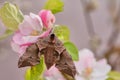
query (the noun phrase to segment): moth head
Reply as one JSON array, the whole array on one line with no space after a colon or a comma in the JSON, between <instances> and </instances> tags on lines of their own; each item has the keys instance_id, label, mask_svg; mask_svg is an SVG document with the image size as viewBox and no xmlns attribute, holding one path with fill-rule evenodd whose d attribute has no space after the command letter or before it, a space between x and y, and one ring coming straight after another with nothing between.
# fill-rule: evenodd
<instances>
[{"instance_id":1,"label":"moth head","mask_svg":"<svg viewBox=\"0 0 120 80\"><path fill-rule=\"evenodd\" d=\"M51 42L54 43L55 41L55 34L51 34L50 37Z\"/></svg>"}]
</instances>

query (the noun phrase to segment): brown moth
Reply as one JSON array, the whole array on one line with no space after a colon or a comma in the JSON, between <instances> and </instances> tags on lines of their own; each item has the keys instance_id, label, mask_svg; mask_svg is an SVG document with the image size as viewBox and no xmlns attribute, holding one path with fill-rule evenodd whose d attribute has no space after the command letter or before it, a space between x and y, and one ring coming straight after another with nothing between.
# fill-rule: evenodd
<instances>
[{"instance_id":1,"label":"brown moth","mask_svg":"<svg viewBox=\"0 0 120 80\"><path fill-rule=\"evenodd\" d=\"M64 47L62 42L53 34L50 34L50 35L44 38L39 38L37 42L34 44L33 44L27 48L25 53L21 56L18 63L18 67L32 66L38 64L39 64L40 60L41 59L39 59L41 55L44 55L45 62L47 69L48 69L55 64L56 68L63 73L65 73L73 77L74 77L76 73L76 69L72 59L68 52L66 51L65 47Z\"/></svg>"}]
</instances>

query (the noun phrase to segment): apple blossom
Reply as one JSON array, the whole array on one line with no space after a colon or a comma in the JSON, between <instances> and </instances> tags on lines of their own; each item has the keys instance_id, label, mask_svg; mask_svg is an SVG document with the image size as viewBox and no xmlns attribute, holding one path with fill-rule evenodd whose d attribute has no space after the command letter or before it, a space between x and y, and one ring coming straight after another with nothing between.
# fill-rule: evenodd
<instances>
[{"instance_id":1,"label":"apple blossom","mask_svg":"<svg viewBox=\"0 0 120 80\"><path fill-rule=\"evenodd\" d=\"M106 59L104 59L97 61L96 60L93 53L89 50L88 49L84 49L80 51L79 54L79 61L77 62L75 62L76 68L78 72L76 76L75 75L76 80L105 80L109 77L107 76L108 72L112 69L111 68L109 64L108 65Z\"/></svg>"},{"instance_id":2,"label":"apple blossom","mask_svg":"<svg viewBox=\"0 0 120 80\"><path fill-rule=\"evenodd\" d=\"M96 60L93 53L89 50L88 49L84 49L80 51L79 54L79 61L76 61L74 62L77 70L77 73L75 77L75 80L105 80L109 77L107 76L108 72L112 69L111 68L109 64L108 65L106 59L104 59L97 61ZM54 68L56 67L54 66L49 69L51 70L47 70L45 73L45 76L47 80L60 80L58 79L62 80L66 80L64 78L57 69L58 68Z\"/></svg>"},{"instance_id":3,"label":"apple blossom","mask_svg":"<svg viewBox=\"0 0 120 80\"><path fill-rule=\"evenodd\" d=\"M39 35L37 34L41 31L42 27L42 22L40 17L39 16L32 13L31 12L29 16L27 15L24 16L24 18L23 22L19 25L19 29L22 34L25 35L31 35L29 34L34 35Z\"/></svg>"},{"instance_id":4,"label":"apple blossom","mask_svg":"<svg viewBox=\"0 0 120 80\"><path fill-rule=\"evenodd\" d=\"M61 74L59 70L54 66L53 65L50 69L45 71L44 74L46 80L65 80L63 76Z\"/></svg>"},{"instance_id":5,"label":"apple blossom","mask_svg":"<svg viewBox=\"0 0 120 80\"><path fill-rule=\"evenodd\" d=\"M36 42L38 38L48 36L52 29L52 28L47 29L46 31L42 31L43 29L43 24L41 19L42 18L37 15L32 13L29 14L31 15L25 15L24 18L23 22L19 24L19 25L18 29L20 30L16 31L14 35L11 43L12 49L16 52L17 52L21 55L25 52L26 48L31 45L31 44ZM44 16L44 13L43 14Z\"/></svg>"},{"instance_id":6,"label":"apple blossom","mask_svg":"<svg viewBox=\"0 0 120 80\"><path fill-rule=\"evenodd\" d=\"M40 16L43 23L43 26L47 29L51 28L52 27L53 27L54 22L55 24L55 17L50 10L42 10L39 12L39 16Z\"/></svg>"}]
</instances>

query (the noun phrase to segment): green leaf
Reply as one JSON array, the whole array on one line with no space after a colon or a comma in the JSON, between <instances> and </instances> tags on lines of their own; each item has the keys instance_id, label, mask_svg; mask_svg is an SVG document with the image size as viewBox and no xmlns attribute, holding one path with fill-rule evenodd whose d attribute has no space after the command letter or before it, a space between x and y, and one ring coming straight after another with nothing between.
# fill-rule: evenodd
<instances>
[{"instance_id":1,"label":"green leaf","mask_svg":"<svg viewBox=\"0 0 120 80\"><path fill-rule=\"evenodd\" d=\"M26 70L25 79L26 80L31 80L31 68L29 68Z\"/></svg>"},{"instance_id":2,"label":"green leaf","mask_svg":"<svg viewBox=\"0 0 120 80\"><path fill-rule=\"evenodd\" d=\"M62 12L63 11L64 3L60 0L48 0L45 5L44 8L44 9L51 10L53 14L55 14L59 12Z\"/></svg>"},{"instance_id":3,"label":"green leaf","mask_svg":"<svg viewBox=\"0 0 120 80\"><path fill-rule=\"evenodd\" d=\"M9 36L14 32L10 30L6 30L4 34L0 36L0 40L4 39Z\"/></svg>"},{"instance_id":4,"label":"green leaf","mask_svg":"<svg viewBox=\"0 0 120 80\"><path fill-rule=\"evenodd\" d=\"M110 77L106 80L120 80L120 73L115 71L111 71L108 75Z\"/></svg>"},{"instance_id":5,"label":"green leaf","mask_svg":"<svg viewBox=\"0 0 120 80\"><path fill-rule=\"evenodd\" d=\"M72 57L73 60L77 61L79 59L78 54L78 50L75 45L71 42L67 41L69 42L65 42L64 45L69 53Z\"/></svg>"},{"instance_id":6,"label":"green leaf","mask_svg":"<svg viewBox=\"0 0 120 80\"><path fill-rule=\"evenodd\" d=\"M57 37L62 41L65 42L65 41L69 41L70 35L70 29L69 31L68 27L64 26L57 25L59 26L55 26L54 28L54 32Z\"/></svg>"},{"instance_id":7,"label":"green leaf","mask_svg":"<svg viewBox=\"0 0 120 80\"><path fill-rule=\"evenodd\" d=\"M0 17L5 26L9 29L13 31L17 30L18 29L18 25L23 21L23 15L16 5L11 4L7 2L0 8Z\"/></svg>"},{"instance_id":8,"label":"green leaf","mask_svg":"<svg viewBox=\"0 0 120 80\"><path fill-rule=\"evenodd\" d=\"M113 80L115 79L109 78L106 80Z\"/></svg>"},{"instance_id":9,"label":"green leaf","mask_svg":"<svg viewBox=\"0 0 120 80\"><path fill-rule=\"evenodd\" d=\"M45 67L44 60L43 55L40 60L40 64L39 64L28 69L27 70L25 76L25 80L43 80L42 76L45 69Z\"/></svg>"}]
</instances>

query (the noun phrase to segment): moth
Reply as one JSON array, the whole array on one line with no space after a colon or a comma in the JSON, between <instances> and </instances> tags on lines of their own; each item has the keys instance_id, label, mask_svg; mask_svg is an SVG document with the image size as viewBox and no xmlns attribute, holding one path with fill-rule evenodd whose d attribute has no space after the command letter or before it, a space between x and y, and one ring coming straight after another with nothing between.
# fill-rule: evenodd
<instances>
[{"instance_id":1,"label":"moth","mask_svg":"<svg viewBox=\"0 0 120 80\"><path fill-rule=\"evenodd\" d=\"M40 56L43 55L44 55L45 62L47 69L50 69L51 66L55 65L56 69L57 67L59 71L63 73L67 74L73 77L73 79L76 73L76 69L75 66L71 57L67 51L63 44L55 35L56 34L51 34L48 36L43 38L39 38L37 42L33 44L28 47L23 55L19 58L18 65L19 68L28 66L32 66L36 65L40 63Z\"/></svg>"}]
</instances>

